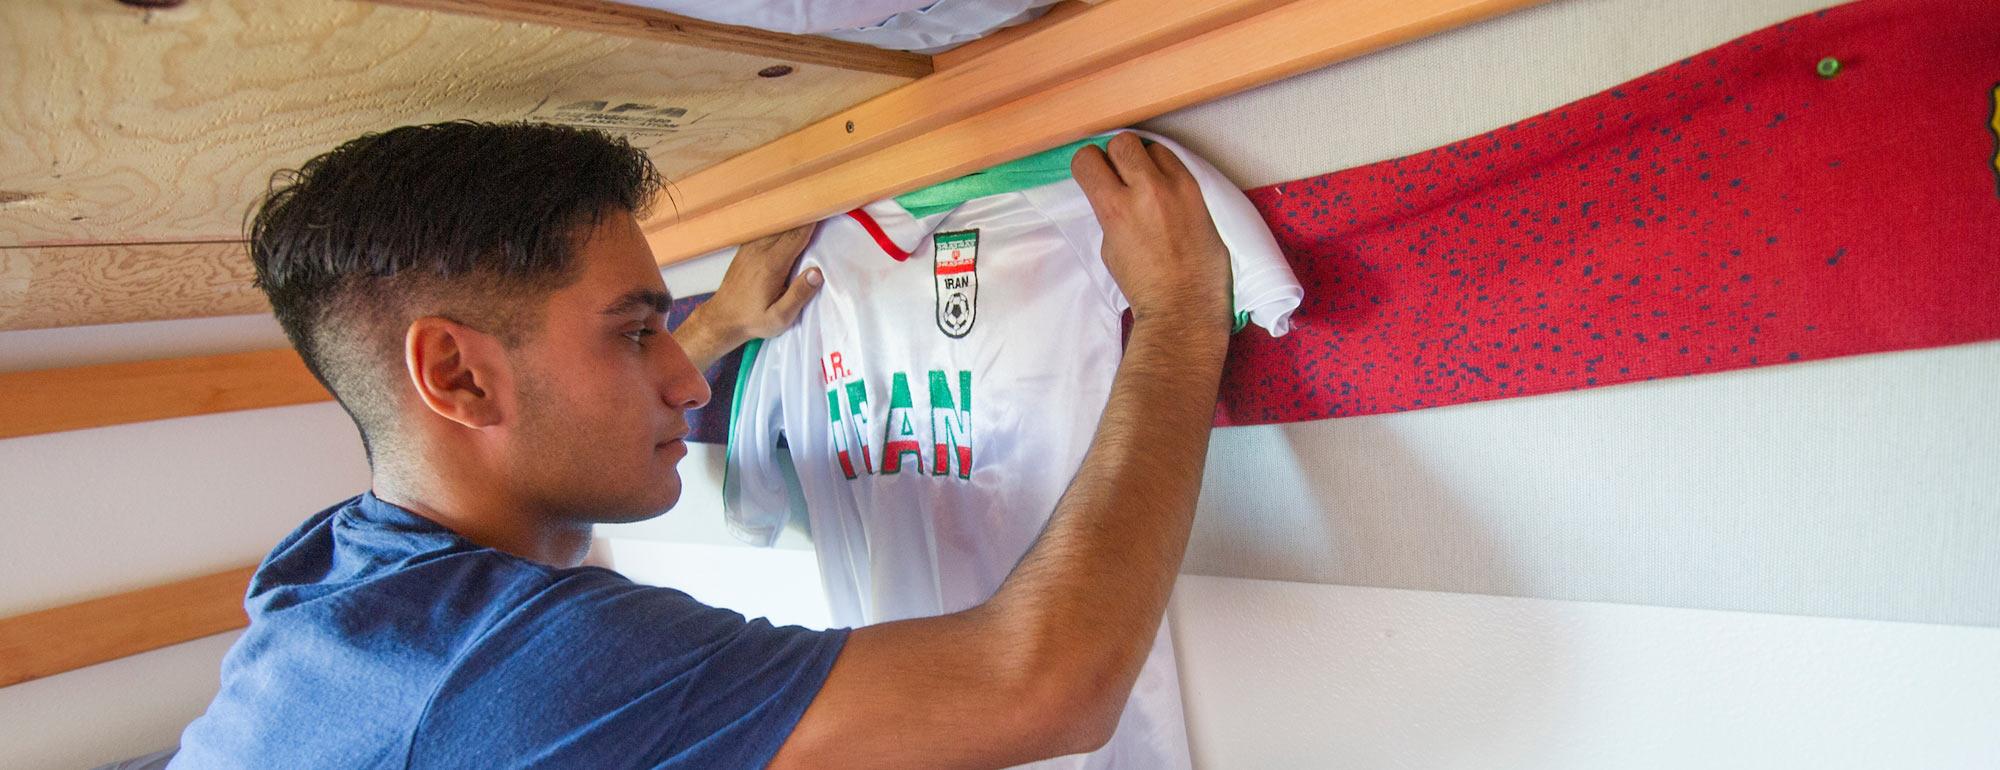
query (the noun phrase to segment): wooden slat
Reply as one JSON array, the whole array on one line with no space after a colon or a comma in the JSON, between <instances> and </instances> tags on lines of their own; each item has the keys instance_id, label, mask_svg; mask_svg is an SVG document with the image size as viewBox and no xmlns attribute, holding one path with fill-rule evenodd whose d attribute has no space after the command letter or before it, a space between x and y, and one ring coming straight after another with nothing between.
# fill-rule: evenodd
<instances>
[{"instance_id":1,"label":"wooden slat","mask_svg":"<svg viewBox=\"0 0 2000 770\"><path fill-rule=\"evenodd\" d=\"M780 139L719 162L676 183L670 191L672 206L663 206L645 225L651 231L805 178L810 175L1002 105L1095 73L1127 60L1187 40L1285 4L1288 0L1112 0L1101 5L1063 13L1037 23L1032 34L1002 32L1003 39L973 58L953 59L953 66L818 121ZM1049 115L1050 124L1067 125L1067 116Z\"/></svg>"},{"instance_id":2,"label":"wooden slat","mask_svg":"<svg viewBox=\"0 0 2000 770\"><path fill-rule=\"evenodd\" d=\"M930 57L823 38L791 35L750 28L720 24L652 9L596 0L373 0L382 3L457 14L488 17L770 57L782 61L817 64L858 71L918 78L933 71Z\"/></svg>"},{"instance_id":3,"label":"wooden slat","mask_svg":"<svg viewBox=\"0 0 2000 770\"><path fill-rule=\"evenodd\" d=\"M660 263L672 263L1105 130L1134 123L1185 106L1532 5L1544 0L1296 0L1195 38L1120 63L862 155L793 182L760 190L751 196L674 221L655 219L647 236ZM1040 38L1141 0L1111 0L1054 27L987 54L998 60ZM757 151L761 153L811 152L810 128ZM984 68L968 62L873 100L862 107L895 97L932 79ZM697 180L709 183L706 172L681 183L682 190L693 192Z\"/></svg>"},{"instance_id":4,"label":"wooden slat","mask_svg":"<svg viewBox=\"0 0 2000 770\"><path fill-rule=\"evenodd\" d=\"M291 349L76 367L0 374L0 438L12 437L221 412L318 402L331 399Z\"/></svg>"},{"instance_id":5,"label":"wooden slat","mask_svg":"<svg viewBox=\"0 0 2000 770\"><path fill-rule=\"evenodd\" d=\"M254 566L237 569L36 612L0 619L0 688L243 627L248 623L242 604Z\"/></svg>"},{"instance_id":6,"label":"wooden slat","mask_svg":"<svg viewBox=\"0 0 2000 770\"><path fill-rule=\"evenodd\" d=\"M253 287L254 272L242 241L224 242L113 244L0 248L0 331L219 316L270 312L264 295Z\"/></svg>"}]
</instances>

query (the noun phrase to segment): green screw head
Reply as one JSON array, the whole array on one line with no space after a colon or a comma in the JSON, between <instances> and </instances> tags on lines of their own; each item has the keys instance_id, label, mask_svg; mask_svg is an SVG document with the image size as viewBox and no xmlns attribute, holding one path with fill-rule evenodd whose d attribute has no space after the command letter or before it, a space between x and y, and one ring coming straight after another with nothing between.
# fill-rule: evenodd
<instances>
[{"instance_id":1,"label":"green screw head","mask_svg":"<svg viewBox=\"0 0 2000 770\"><path fill-rule=\"evenodd\" d=\"M1839 74L1842 68L1841 62L1837 59L1833 57L1827 57L1820 60L1816 66L1816 72L1823 78L1831 78Z\"/></svg>"}]
</instances>

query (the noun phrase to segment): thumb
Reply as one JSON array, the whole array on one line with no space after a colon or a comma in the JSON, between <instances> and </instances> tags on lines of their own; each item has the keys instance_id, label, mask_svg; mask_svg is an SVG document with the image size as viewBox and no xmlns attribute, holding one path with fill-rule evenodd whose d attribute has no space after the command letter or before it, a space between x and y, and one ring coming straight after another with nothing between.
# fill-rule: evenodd
<instances>
[{"instance_id":1,"label":"thumb","mask_svg":"<svg viewBox=\"0 0 2000 770\"><path fill-rule=\"evenodd\" d=\"M788 327L793 322L804 307L819 291L824 281L819 268L811 267L790 283L786 290L770 307L771 314L782 324L781 328Z\"/></svg>"}]
</instances>

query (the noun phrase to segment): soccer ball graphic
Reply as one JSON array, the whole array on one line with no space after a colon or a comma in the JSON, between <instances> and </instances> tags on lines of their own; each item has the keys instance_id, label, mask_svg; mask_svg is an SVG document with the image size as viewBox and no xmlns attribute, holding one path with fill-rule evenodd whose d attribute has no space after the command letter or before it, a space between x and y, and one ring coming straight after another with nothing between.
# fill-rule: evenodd
<instances>
[{"instance_id":1,"label":"soccer ball graphic","mask_svg":"<svg viewBox=\"0 0 2000 770\"><path fill-rule=\"evenodd\" d=\"M950 333L961 333L968 329L972 321L972 300L965 294L952 294L945 299L940 310L943 324Z\"/></svg>"}]
</instances>

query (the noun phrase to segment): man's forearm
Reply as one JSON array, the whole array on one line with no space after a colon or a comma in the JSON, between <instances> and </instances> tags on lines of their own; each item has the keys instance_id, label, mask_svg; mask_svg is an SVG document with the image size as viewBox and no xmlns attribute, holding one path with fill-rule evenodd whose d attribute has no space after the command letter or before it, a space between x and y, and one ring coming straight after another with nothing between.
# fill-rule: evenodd
<instances>
[{"instance_id":1,"label":"man's forearm","mask_svg":"<svg viewBox=\"0 0 2000 770\"><path fill-rule=\"evenodd\" d=\"M1227 325L1171 319L1136 322L1095 437L1083 464L1042 535L987 606L1011 623L1025 624L1041 645L1090 679L1091 692L1123 702L1148 654L1186 547L1199 488L1227 340Z\"/></svg>"}]
</instances>

